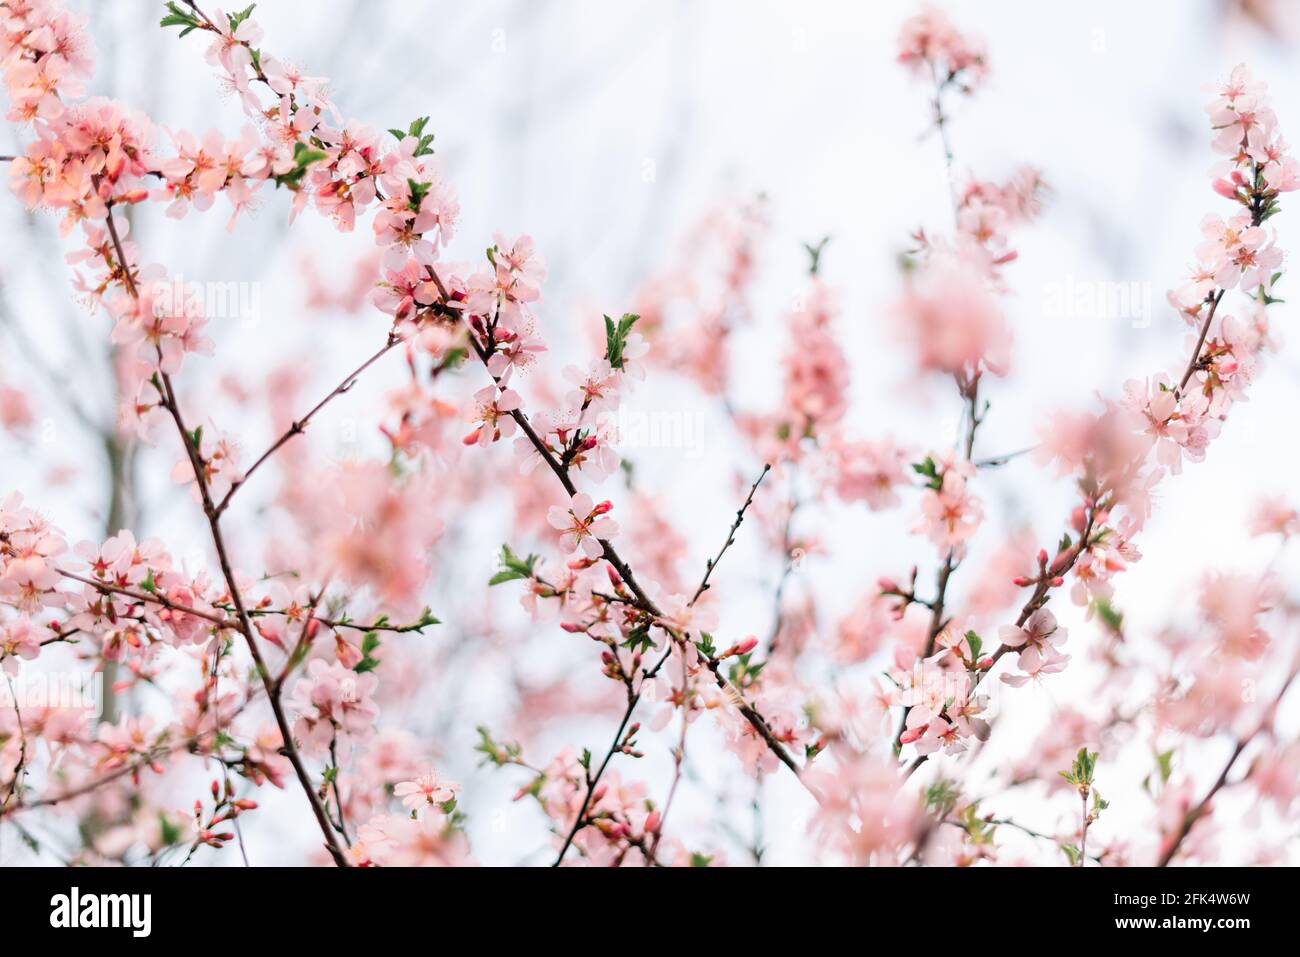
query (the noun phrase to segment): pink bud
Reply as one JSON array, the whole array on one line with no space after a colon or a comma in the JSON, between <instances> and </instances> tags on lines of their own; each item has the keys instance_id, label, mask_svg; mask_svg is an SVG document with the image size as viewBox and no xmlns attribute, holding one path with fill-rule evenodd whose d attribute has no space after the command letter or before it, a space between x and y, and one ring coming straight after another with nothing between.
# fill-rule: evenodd
<instances>
[{"instance_id":1,"label":"pink bud","mask_svg":"<svg viewBox=\"0 0 1300 957\"><path fill-rule=\"evenodd\" d=\"M1071 522L1074 529L1081 533L1086 523L1084 508L1080 506L1074 509L1071 516Z\"/></svg>"},{"instance_id":2,"label":"pink bud","mask_svg":"<svg viewBox=\"0 0 1300 957\"><path fill-rule=\"evenodd\" d=\"M907 744L915 741L922 737L928 727L928 723L918 727L905 730L899 738L900 744Z\"/></svg>"},{"instance_id":3,"label":"pink bud","mask_svg":"<svg viewBox=\"0 0 1300 957\"><path fill-rule=\"evenodd\" d=\"M1236 187L1232 184L1222 178L1213 180L1212 186L1215 192L1226 198L1232 199L1236 199Z\"/></svg>"}]
</instances>

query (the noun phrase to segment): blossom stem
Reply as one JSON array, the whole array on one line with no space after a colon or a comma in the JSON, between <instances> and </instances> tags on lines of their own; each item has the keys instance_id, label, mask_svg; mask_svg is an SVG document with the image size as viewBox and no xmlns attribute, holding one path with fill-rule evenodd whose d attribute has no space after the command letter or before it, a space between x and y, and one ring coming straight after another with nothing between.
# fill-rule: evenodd
<instances>
[{"instance_id":1,"label":"blossom stem","mask_svg":"<svg viewBox=\"0 0 1300 957\"><path fill-rule=\"evenodd\" d=\"M522 410L514 409L508 413L549 467L570 497L578 493L565 465L561 463L535 430ZM641 609L658 620L664 619L663 613L644 591L636 579L631 569L607 539L597 539L604 559L614 568L635 596ZM738 709L778 758L799 777L800 773L798 766L783 745L777 740L765 721L737 692ZM485 367L491 357L487 347L480 343L471 329L466 332L471 346ZM428 274L438 288L443 304L451 300L448 291L432 267L428 267ZM726 690L731 687L718 669L718 662L710 659L709 666L720 688Z\"/></svg>"},{"instance_id":2,"label":"blossom stem","mask_svg":"<svg viewBox=\"0 0 1300 957\"><path fill-rule=\"evenodd\" d=\"M673 649L671 645L651 670L643 673L643 679L634 692L631 687L631 679L628 679L628 702L617 729L612 743L594 776L588 776L586 793L572 826L552 866L558 868L577 835L586 824L586 817L595 789L614 755L619 751L625 738L624 733L630 719L641 697L641 690L645 681L654 677L672 654Z\"/></svg>"},{"instance_id":3,"label":"blossom stem","mask_svg":"<svg viewBox=\"0 0 1300 957\"><path fill-rule=\"evenodd\" d=\"M734 543L736 534L743 521L746 512L752 503L758 487L772 468L771 464L765 464L762 471L751 487L748 495L741 508L737 511L735 520L730 528L727 538L716 556L707 562L705 574L688 605L693 606L708 588L709 578L719 562L730 546Z\"/></svg>"},{"instance_id":4,"label":"blossom stem","mask_svg":"<svg viewBox=\"0 0 1300 957\"><path fill-rule=\"evenodd\" d=\"M115 594L141 602L155 604L174 612L207 620L221 629L233 629L238 630L239 626L234 622L224 617L175 603L161 595L112 585L106 582L80 576L62 569L56 569L63 577L91 586L103 594Z\"/></svg>"},{"instance_id":5,"label":"blossom stem","mask_svg":"<svg viewBox=\"0 0 1300 957\"><path fill-rule=\"evenodd\" d=\"M1168 866L1195 825L1206 813L1212 800L1228 782L1228 776L1245 749L1266 728L1266 722L1262 722L1251 733L1238 738L1231 755L1213 784L1206 794L1193 808L1183 815L1178 827L1166 844L1156 866L1163 867ZM1293 669L1274 699L1268 714L1272 714L1285 696L1300 671Z\"/></svg>"},{"instance_id":6,"label":"blossom stem","mask_svg":"<svg viewBox=\"0 0 1300 957\"><path fill-rule=\"evenodd\" d=\"M230 562L220 524L220 516L213 501L205 476L204 463L185 423L169 374L160 370L157 377L161 383L162 402L175 424L192 467L220 567L236 612L239 630L244 638L267 693L269 703L282 737L284 753L292 765L324 837L327 849L338 866L350 866L330 825L327 813L313 786L293 739L292 729L286 717L280 697L280 688L276 686L255 639L254 630ZM138 299L138 293L110 208L106 220L107 228L123 274L123 280L132 298Z\"/></svg>"},{"instance_id":7,"label":"blossom stem","mask_svg":"<svg viewBox=\"0 0 1300 957\"><path fill-rule=\"evenodd\" d=\"M936 593L933 601L927 604L931 611L931 618L923 660L933 655L936 642L947 623L945 615L946 592L951 576L957 565L953 550L949 549L937 576ZM972 460L976 433L983 419L978 410L979 376L977 371L970 380L958 377L958 387L967 404L967 422L963 448L964 458L968 463ZM894 753L898 753L902 745L901 740L911 708L909 704L904 709L894 741Z\"/></svg>"},{"instance_id":8,"label":"blossom stem","mask_svg":"<svg viewBox=\"0 0 1300 957\"><path fill-rule=\"evenodd\" d=\"M663 834L668 815L673 805L683 773L686 753L687 735L691 724L685 706L681 717L682 721L678 745L673 753L674 763L674 771L672 781L659 820L649 847L647 858L647 866L655 862L659 845ZM682 657L682 685L683 701L688 702L691 694L690 677L685 657Z\"/></svg>"},{"instance_id":9,"label":"blossom stem","mask_svg":"<svg viewBox=\"0 0 1300 957\"><path fill-rule=\"evenodd\" d=\"M1085 790L1081 790L1081 807L1082 813L1081 824L1080 851L1077 866L1081 868L1085 866L1087 850L1087 835L1089 826L1091 822L1091 817L1088 810L1088 792Z\"/></svg>"},{"instance_id":10,"label":"blossom stem","mask_svg":"<svg viewBox=\"0 0 1300 957\"><path fill-rule=\"evenodd\" d=\"M1175 398L1180 399L1199 362L1202 349L1218 306L1224 295L1226 290L1221 288L1211 301L1211 306L1201 327L1197 343L1183 376L1175 392Z\"/></svg>"},{"instance_id":11,"label":"blossom stem","mask_svg":"<svg viewBox=\"0 0 1300 957\"><path fill-rule=\"evenodd\" d=\"M313 417L335 398L351 390L360 376L372 365L385 355L402 340L395 332L390 331L384 345L349 374L302 417L292 422L289 428L259 456L245 473L233 483L216 507L217 516L223 514L234 495L268 459L295 436L303 433Z\"/></svg>"}]
</instances>

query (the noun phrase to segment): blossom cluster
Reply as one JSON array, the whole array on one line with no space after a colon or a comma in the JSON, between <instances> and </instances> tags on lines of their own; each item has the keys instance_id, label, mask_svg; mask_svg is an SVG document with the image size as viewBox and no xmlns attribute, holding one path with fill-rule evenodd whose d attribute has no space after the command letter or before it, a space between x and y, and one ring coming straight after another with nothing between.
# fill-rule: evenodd
<instances>
[{"instance_id":1,"label":"blossom cluster","mask_svg":"<svg viewBox=\"0 0 1300 957\"><path fill-rule=\"evenodd\" d=\"M683 257L592 328L594 348L562 340L542 310L547 265L531 235L499 231L473 263L447 258L460 225L460 202L435 157L428 117L381 133L341 113L329 83L266 51L254 6L231 14L168 2L162 25L206 40L206 58L246 115L239 134L164 128L124 103L85 94L95 60L84 22L53 0L0 0L0 67L25 147L7 162L19 203L57 216L78 295L105 313L123 409L105 439L111 451L175 442L171 471L205 540L200 552L122 527L78 542L15 491L0 499L0 675L9 687L66 660L110 681L103 719L61 703L0 702L0 817L68 808L78 816L76 863L182 863L245 843L239 818L266 812L259 788L291 789L319 861L346 866L467 865L482 775L451 782L465 738L443 726L484 705L463 695L470 683L521 739L498 739L484 723L475 750L549 834L550 862L604 866L723 865L740 850L763 863L762 833L748 846L731 825L698 840L675 810L679 790L704 790L720 813L760 807L766 775L792 775L816 859L869 864L1012 862L1001 835L1014 828L1077 866L1211 856L1212 801L1243 751L1272 738L1277 758L1249 770L1268 813L1285 820L1300 801L1300 750L1279 740L1275 718L1297 672L1283 636L1297 609L1272 571L1206 573L1188 621L1172 620L1152 642L1127 641L1117 576L1133 562L1159 486L1205 454L1277 345L1268 318L1284 260L1269 222L1300 178L1263 85L1239 66L1209 104L1213 192L1235 209L1203 218L1191 276L1168 299L1189 326L1186 358L1090 411L1057 412L1044 425L1032 459L1071 481L1074 498L1064 535L1045 549L1026 520L986 549L993 478L1015 455L986 457L979 444L992 390L1015 371L1010 301L1018 247L1047 197L1043 173L1021 166L1005 181L952 177L952 96L975 93L987 75L987 49L933 8L905 20L897 58L926 89L949 175L950 226L915 229L887 315L920 389L940 383L962 411L954 440L861 433L852 393L857 330L827 274L828 240L806 245L807 280L775 318L785 334L769 389L757 403L737 393L733 344L761 332L758 247L770 224L762 201L722 203L689 234ZM288 358L259 384L222 381L233 404L267 399L274 437L256 457L176 382L226 344L197 301L139 248L122 208L135 205L181 219L222 199L237 230L255 205L282 197L290 221L307 209L367 244L344 295L309 275L311 302L363 306L384 336L376 352L302 415L303 365ZM715 403L741 449L734 518L701 562L672 502L638 482L618 425L650 371ZM1030 750L983 775L978 788L1072 790L1071 821L1051 835L993 814L967 771L1002 725L995 701L1087 661L1103 678L1086 707L1064 706ZM324 462L300 439L319 412L390 352L403 358L373 432L383 457ZM818 572L840 560L829 525L897 509L922 561L828 597ZM1116 738L1155 742L1149 835L1131 840L1097 836ZM604 715L622 713L606 750L542 744L579 714ZM1228 733L1236 744L1232 759L1209 791L1197 790L1190 754L1200 741ZM493 574L467 527L471 506L510 526ZM1288 543L1300 528L1292 502L1261 502L1250 530ZM32 422L24 397L0 393L0 422L16 432ZM271 502L239 525L230 508L257 479ZM728 765L702 776L696 742L711 732ZM667 739L671 778L654 782L641 759ZM478 574L513 606L507 615L464 582ZM445 627L424 603L436 581L451 607ZM552 376L549 350L584 354ZM762 578L763 601L744 600L750 578ZM1080 610L1050 604L1064 590Z\"/></svg>"}]
</instances>

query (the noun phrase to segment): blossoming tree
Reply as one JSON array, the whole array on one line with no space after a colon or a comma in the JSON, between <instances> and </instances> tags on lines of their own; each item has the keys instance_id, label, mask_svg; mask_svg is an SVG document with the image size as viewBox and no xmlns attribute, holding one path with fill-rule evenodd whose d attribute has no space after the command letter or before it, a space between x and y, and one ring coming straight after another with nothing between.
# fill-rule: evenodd
<instances>
[{"instance_id":1,"label":"blossoming tree","mask_svg":"<svg viewBox=\"0 0 1300 957\"><path fill-rule=\"evenodd\" d=\"M676 825L695 762L723 762L754 785L710 800L762 810L770 777L795 781L807 858L832 863L1053 862L1076 865L1215 861L1215 801L1226 788L1251 791L1260 811L1293 826L1300 789L1300 746L1276 721L1298 670L1294 601L1276 577L1221 571L1204 577L1196 617L1156 635L1126 635L1121 574L1134 561L1156 488L1202 460L1275 347L1269 316L1283 261L1269 222L1300 178L1262 84L1238 67L1207 106L1209 145L1218 157L1190 275L1168 295L1189 332L1148 380L1104 384L1099 401L1053 415L1018 482L1068 483L1075 501L1056 531L1017 529L990 548L981 484L1017 456L979 444L997 380L1014 375L1006 295L1015 285L1016 246L1047 198L1043 173L1026 167L1002 183L956 176L948 118L980 90L989 62L983 47L931 10L902 24L898 61L913 74L951 176L951 227L912 236L889 312L903 360L947 387L963 418L958 442L925 447L851 415L842 316L820 269L824 245L808 246L807 289L784 320L789 338L766 405L746 408L732 393L731 343L764 305L753 300L754 248L768 228L761 203L722 206L700 224L681 263L647 281L628 310L610 308L587 366L549 369L543 259L530 236L469 237L478 261L449 260L461 203L436 162L427 118L382 132L341 112L324 81L278 58L250 8L233 13L170 1L161 26L196 44L248 116L243 130L160 129L130 105L92 95L95 57L82 20L54 0L0 0L0 53L13 123L25 146L7 161L13 201L57 219L77 288L110 327L120 409L108 439L185 487L205 541L199 557L123 525L99 541L69 542L36 489L4 489L0 505L0 658L10 693L0 712L0 833L12 828L35 853L85 863L176 863L251 852L240 826L276 788L315 830L316 860L342 866L468 864L475 797L431 765L446 749L413 714L478 670L518 664L512 641L481 609L521 604L534 646L581 646L580 667L551 683L515 681L509 735L460 706L448 717L476 728L478 757L534 807L535 832L511 843L554 864L653 865L762 862L764 837ZM217 422L188 374L224 354L198 298L130 234L131 210L152 204L177 219L228 209L232 236L260 225L244 213L256 204L323 218L358 241L376 338L371 351L314 397L296 380L267 392L276 432L252 457L240 422ZM699 534L676 523L671 503L635 483L620 450L620 408L646 377L678 377L719 407L744 451L734 512ZM816 577L802 572L831 506L867 512L905 510L934 559L871 584L840 622L827 626ZM386 456L331 465L312 453L312 424L392 353L406 362L380 422ZM1002 721L992 705L1072 669L1082 647L1092 654L1095 688L1059 713L1023 755L990 761ZM481 537L449 543L472 505L504 518L497 570L462 607L428 608L429 585ZM779 570L765 632L737 635L723 567L734 544L752 534ZM109 676L123 713L109 716L23 696L22 683L49 668ZM1004 793L1035 788L1066 811L1068 824L1049 832L998 810ZM1125 810L1123 831L1102 791L1141 752L1149 805ZM529 728L569 714L589 716L587 744L542 754ZM1273 501L1261 507L1255 531L1287 541L1300 527L1295 510ZM1197 739L1223 739L1229 756L1206 777L1186 756ZM1068 641L1059 606L1084 608L1089 632ZM670 775L653 780L638 770L648 751L669 756ZM239 515L259 483L268 497L258 513ZM422 643L446 649L436 661L409 651ZM708 558L682 561L709 534Z\"/></svg>"}]
</instances>

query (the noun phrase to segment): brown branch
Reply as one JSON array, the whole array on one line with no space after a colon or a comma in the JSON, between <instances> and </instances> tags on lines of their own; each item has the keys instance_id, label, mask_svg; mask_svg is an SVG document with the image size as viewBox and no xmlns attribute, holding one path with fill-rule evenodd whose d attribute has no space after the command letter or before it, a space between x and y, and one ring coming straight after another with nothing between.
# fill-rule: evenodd
<instances>
[{"instance_id":1,"label":"brown branch","mask_svg":"<svg viewBox=\"0 0 1300 957\"><path fill-rule=\"evenodd\" d=\"M933 655L937 638L947 623L945 616L946 593L951 576L957 565L953 549L949 550L937 575L935 596L932 601L924 604L931 609L931 617L923 660ZM967 426L963 449L965 461L971 462L978 428L982 423L983 417L979 415L978 398L980 377L977 371L970 381L965 380L964 375L956 377L959 391L967 406ZM894 753L901 751L901 740L911 708L909 704L904 708L894 740Z\"/></svg>"},{"instance_id":2,"label":"brown branch","mask_svg":"<svg viewBox=\"0 0 1300 957\"><path fill-rule=\"evenodd\" d=\"M384 345L349 374L302 417L292 422L289 428L260 455L243 475L233 483L225 495L217 505L215 510L218 517L225 511L234 495L269 458L295 436L303 433L313 417L318 413L333 399L349 391L362 373L386 354L402 340L395 332L390 331Z\"/></svg>"},{"instance_id":3,"label":"brown branch","mask_svg":"<svg viewBox=\"0 0 1300 957\"><path fill-rule=\"evenodd\" d=\"M525 413L517 409L508 413L516 423L571 497L578 493L566 465L560 462L532 426ZM598 539L604 559L614 568L636 597L639 607L660 622L664 619L663 613L645 592L637 581L629 565L624 561L610 542L604 539ZM777 741L763 719L741 699L740 711L784 764L799 775L799 769L784 747ZM467 337L471 346L485 367L491 357L489 349L479 342L472 329L467 329ZM428 266L427 273L438 288L443 306L450 301L450 294L434 269ZM730 686L717 670L717 661L710 664L720 687L725 689ZM493 375L494 382L500 380Z\"/></svg>"},{"instance_id":4,"label":"brown branch","mask_svg":"<svg viewBox=\"0 0 1300 957\"><path fill-rule=\"evenodd\" d=\"M1200 330L1197 342L1182 378L1175 392L1175 397L1181 399L1184 390L1199 364L1202 349L1219 304L1227 291L1221 288L1211 301L1210 308Z\"/></svg>"},{"instance_id":5,"label":"brown branch","mask_svg":"<svg viewBox=\"0 0 1300 957\"><path fill-rule=\"evenodd\" d=\"M642 679L634 693L628 678L628 701L612 743L594 777L587 771L587 787L582 804L552 866L558 868L577 835L587 823L586 815L596 788L614 755L621 750L626 737L624 732L641 697L645 681L652 679L661 669L672 654L673 649L671 645L651 670L643 672Z\"/></svg>"},{"instance_id":6,"label":"brown branch","mask_svg":"<svg viewBox=\"0 0 1300 957\"><path fill-rule=\"evenodd\" d=\"M1177 828L1160 856L1157 866L1167 867L1195 825L1206 814L1212 800L1227 783L1228 775L1245 749L1266 727L1266 723L1262 722L1251 734L1238 738L1228 760L1212 786L1201 800L1183 816ZM1267 713L1271 715L1277 709L1299 672L1293 670L1273 700L1272 706Z\"/></svg>"},{"instance_id":7,"label":"brown branch","mask_svg":"<svg viewBox=\"0 0 1300 957\"><path fill-rule=\"evenodd\" d=\"M139 602L155 604L159 606L178 613L192 616L206 620L223 629L238 629L238 625L227 618L175 603L164 596L156 593L149 593L113 585L109 583L89 578L61 569L55 569L64 577L92 587L105 594L114 594L130 598Z\"/></svg>"},{"instance_id":8,"label":"brown branch","mask_svg":"<svg viewBox=\"0 0 1300 957\"><path fill-rule=\"evenodd\" d=\"M644 681L654 677L672 654L672 644L652 669L643 673L642 681L635 692L629 687L628 703L610 749L593 777L589 776L587 792L579 812L553 865L558 867L577 834L585 824L584 818L593 793L614 754L621 750L624 739L624 731L640 699ZM719 671L720 661L701 652L701 657L714 676L720 688L733 693L737 707L778 757L798 776L802 773L784 747L775 737L764 718L750 707ZM752 502L758 486L772 467L765 464L762 472L753 484L728 533L727 539L715 558L708 561L705 574L690 603L692 606L705 590L711 573L734 540L745 514ZM659 619L663 615L647 599L643 599L641 609ZM673 640L681 641L684 663L686 638L669 629L664 629L670 631ZM659 841L655 838L652 847L657 847ZM679 775L681 758L677 757ZM653 860L653 849L648 857ZM674 779L673 792L677 788ZM563 473L567 480L567 469Z\"/></svg>"},{"instance_id":9,"label":"brown branch","mask_svg":"<svg viewBox=\"0 0 1300 957\"><path fill-rule=\"evenodd\" d=\"M330 824L327 812L315 790L298 751L280 697L280 688L275 685L256 641L254 628L244 605L227 551L219 520L219 516L204 475L204 463L185 423L169 373L159 370L158 379L161 384L162 402L175 423L191 465L223 576L236 612L239 630L243 635L268 696L268 700L283 740L283 750L292 766L325 838L327 849L338 866L350 866ZM110 209L106 224L123 272L125 284L133 298L139 298Z\"/></svg>"},{"instance_id":10,"label":"brown branch","mask_svg":"<svg viewBox=\"0 0 1300 957\"><path fill-rule=\"evenodd\" d=\"M735 540L735 536L753 499L759 485L771 469L771 464L765 464L761 473L751 486L748 496L736 514L736 518L729 531L726 540L715 557L707 561L705 574L688 606L693 606L707 589L710 576L725 553Z\"/></svg>"}]
</instances>

